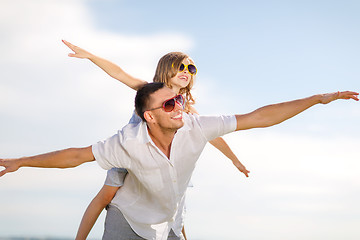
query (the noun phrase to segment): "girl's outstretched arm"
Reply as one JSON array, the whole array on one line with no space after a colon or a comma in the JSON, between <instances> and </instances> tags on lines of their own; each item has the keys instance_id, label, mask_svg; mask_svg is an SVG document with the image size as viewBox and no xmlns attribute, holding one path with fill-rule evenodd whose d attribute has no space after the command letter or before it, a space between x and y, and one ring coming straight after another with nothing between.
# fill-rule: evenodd
<instances>
[{"instance_id":1,"label":"girl's outstretched arm","mask_svg":"<svg viewBox=\"0 0 360 240\"><path fill-rule=\"evenodd\" d=\"M238 170L245 174L246 178L250 172L245 167L238 159L229 146L222 137L217 137L219 138L214 139L208 142L211 144L220 151L227 157L229 158ZM193 113L198 114L198 113L195 108L191 106L190 109L190 113Z\"/></svg>"},{"instance_id":2,"label":"girl's outstretched arm","mask_svg":"<svg viewBox=\"0 0 360 240\"><path fill-rule=\"evenodd\" d=\"M136 78L130 75L124 71L117 65L107 60L97 56L83 49L68 42L64 40L62 40L63 43L71 49L74 53L69 53L68 55L69 57L73 57L85 59L89 59L91 61L96 65L105 71L107 74L123 83L129 87L135 90L138 90L138 88L147 83L146 81Z\"/></svg>"},{"instance_id":3,"label":"girl's outstretched arm","mask_svg":"<svg viewBox=\"0 0 360 240\"><path fill-rule=\"evenodd\" d=\"M208 142L211 144L220 151L227 157L229 158L238 170L245 174L246 178L247 177L250 172L245 167L238 159L231 149L228 145L223 138L219 137L215 139Z\"/></svg>"},{"instance_id":4,"label":"girl's outstretched arm","mask_svg":"<svg viewBox=\"0 0 360 240\"><path fill-rule=\"evenodd\" d=\"M76 240L86 240L87 237L103 209L109 204L115 195L119 187L115 187L106 185L105 184L96 196L91 202L87 208L84 214L82 219L76 236Z\"/></svg>"}]
</instances>

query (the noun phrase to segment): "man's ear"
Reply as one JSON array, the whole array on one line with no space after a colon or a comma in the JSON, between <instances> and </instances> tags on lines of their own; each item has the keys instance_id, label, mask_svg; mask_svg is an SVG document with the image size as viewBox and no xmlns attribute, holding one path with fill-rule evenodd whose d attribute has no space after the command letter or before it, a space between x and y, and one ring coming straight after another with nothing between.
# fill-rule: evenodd
<instances>
[{"instance_id":1,"label":"man's ear","mask_svg":"<svg viewBox=\"0 0 360 240\"><path fill-rule=\"evenodd\" d=\"M144 113L144 117L147 122L150 122L154 120L152 119L154 119L151 111L145 111Z\"/></svg>"}]
</instances>

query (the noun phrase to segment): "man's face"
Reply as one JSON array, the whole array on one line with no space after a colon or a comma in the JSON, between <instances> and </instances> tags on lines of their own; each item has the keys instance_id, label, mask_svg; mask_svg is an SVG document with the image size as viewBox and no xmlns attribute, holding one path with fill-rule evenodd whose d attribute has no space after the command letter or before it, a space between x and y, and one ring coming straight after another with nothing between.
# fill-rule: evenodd
<instances>
[{"instance_id":1,"label":"man's face","mask_svg":"<svg viewBox=\"0 0 360 240\"><path fill-rule=\"evenodd\" d=\"M183 106L177 103L175 105L174 109L170 112L166 112L162 107L158 109L158 107L162 106L165 101L172 98L177 95L170 89L165 87L155 92L150 96L149 109L157 108L154 110L150 110L153 117L153 122L157 125L164 130L177 130L183 126L184 122L182 117L183 111Z\"/></svg>"}]
</instances>

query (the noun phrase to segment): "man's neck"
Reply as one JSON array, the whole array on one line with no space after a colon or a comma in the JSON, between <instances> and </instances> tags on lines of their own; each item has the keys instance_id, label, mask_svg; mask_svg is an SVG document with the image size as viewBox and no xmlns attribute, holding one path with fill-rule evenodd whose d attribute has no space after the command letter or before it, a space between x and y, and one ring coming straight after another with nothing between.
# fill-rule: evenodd
<instances>
[{"instance_id":1,"label":"man's neck","mask_svg":"<svg viewBox=\"0 0 360 240\"><path fill-rule=\"evenodd\" d=\"M170 153L172 141L176 132L177 131L165 131L155 127L147 127L149 135L156 146L166 155L169 160L170 158Z\"/></svg>"}]
</instances>

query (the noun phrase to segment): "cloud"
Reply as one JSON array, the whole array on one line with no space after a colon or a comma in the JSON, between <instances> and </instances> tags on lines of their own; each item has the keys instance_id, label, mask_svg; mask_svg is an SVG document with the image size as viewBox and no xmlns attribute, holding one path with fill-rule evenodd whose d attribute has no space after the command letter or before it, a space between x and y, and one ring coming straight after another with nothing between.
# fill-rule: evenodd
<instances>
[{"instance_id":1,"label":"cloud","mask_svg":"<svg viewBox=\"0 0 360 240\"><path fill-rule=\"evenodd\" d=\"M66 53L71 52L60 40L65 39L112 61L117 63L132 75L151 81L159 58L164 54L172 50L188 51L194 43L191 37L182 34L161 32L149 35L126 35L97 29L86 1L76 0L37 0L33 1L17 0L5 0L0 2L0 34L1 38L0 55L0 116L2 120L0 131L1 157L14 157L37 154L64 148L88 145L109 136L126 124L132 113L135 92L113 80L89 61L69 58ZM82 215L87 205L103 184L105 172L94 163L91 167L83 167L67 170L24 169L16 173L9 174L0 180L0 191L9 197L0 199L0 206L15 206L2 210L0 220L2 227L1 235L39 235L66 236L73 237ZM103 227L101 222L92 234L100 237ZM35 221L39 225L31 225Z\"/></svg>"},{"instance_id":2,"label":"cloud","mask_svg":"<svg viewBox=\"0 0 360 240\"><path fill-rule=\"evenodd\" d=\"M236 239L240 230L243 239L263 239L269 236L274 239L303 239L318 239L317 236L329 236L329 240L339 238L341 232L333 231L334 236L330 236L326 226L332 227L341 226L349 237L359 236L354 227L358 222L357 217L359 213L357 202L360 198L358 190L360 182L358 176L359 163L355 157L358 153L359 139L350 136L346 139L314 137L313 136L285 134L274 130L261 130L257 131L242 131L228 135L224 137L240 160L250 171L250 178L245 178L243 174L237 171L230 161L224 158L221 153L210 146L203 153L196 169L192 180L194 187L189 190L187 196L188 215L187 220L188 232L194 237ZM217 230L211 232L211 236L206 235L208 228ZM213 220L214 214L219 220ZM201 234L198 237L198 229Z\"/></svg>"},{"instance_id":3,"label":"cloud","mask_svg":"<svg viewBox=\"0 0 360 240\"><path fill-rule=\"evenodd\" d=\"M132 75L151 81L158 59L168 51L178 50L187 52L196 44L190 36L172 32L161 32L147 35L137 34L127 35L96 28L96 20L89 10L85 0L1 0L0 5L0 62L1 66L0 77L0 141L1 157L12 157L35 154L73 146L83 146L109 136L128 121L132 112L134 92L109 77L87 60L67 58L68 48L61 43L61 39L65 39L112 61L119 64ZM344 106L344 103L334 103L322 109L310 110L278 128L239 132L224 137L251 173L248 179L236 170L229 161L211 147L206 148L199 162L193 179L194 187L189 191L187 224L190 237L225 238L219 234L228 233L228 239L239 234L245 239L317 239L321 238L336 239L359 236L357 232L359 209L356 205L360 197L358 193L359 183L357 170L360 166L357 160L359 141L356 137L359 112L354 105ZM95 164L67 170L22 169L18 172L6 176L0 180L0 191L4 197L0 198L0 205L5 207L1 212L0 223L3 235L47 235L73 237L86 206L102 185L106 173ZM221 111L252 111L260 102L247 102L243 99L245 94L235 87L237 95L235 101L230 95L220 96L218 86L210 85L214 74L210 71L209 75L202 73L202 79L210 80L196 83L198 103L210 112L221 106ZM100 238L103 228L101 218L98 224L91 235ZM254 91L255 98L270 103L265 96ZM320 121L314 121L313 110L319 117ZM276 101L283 96L271 93L276 96ZM328 232L325 226L334 230Z\"/></svg>"},{"instance_id":4,"label":"cloud","mask_svg":"<svg viewBox=\"0 0 360 240\"><path fill-rule=\"evenodd\" d=\"M30 2L26 1L1 1L0 18L0 28L2 35L1 54L0 61L2 66L0 88L2 92L0 96L0 114L6 127L22 118L25 123L36 125L41 122L37 134L41 135L42 130L59 125L59 127L71 127L77 123L99 132L105 127L99 123L105 119L112 129L118 128L125 124L131 115L133 108L134 91L120 84L108 76L89 61L69 58L67 54L71 50L61 43L61 39L65 39L113 61L121 66L132 75L151 81L153 76L158 59L164 54L175 49L186 51L193 46L193 40L188 36L176 33L159 33L148 35L128 35L105 31L96 28L91 13L88 8L85 1L49 1L39 0Z\"/></svg>"}]
</instances>

